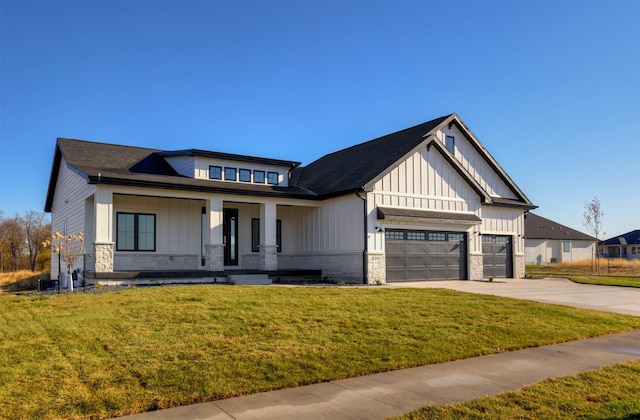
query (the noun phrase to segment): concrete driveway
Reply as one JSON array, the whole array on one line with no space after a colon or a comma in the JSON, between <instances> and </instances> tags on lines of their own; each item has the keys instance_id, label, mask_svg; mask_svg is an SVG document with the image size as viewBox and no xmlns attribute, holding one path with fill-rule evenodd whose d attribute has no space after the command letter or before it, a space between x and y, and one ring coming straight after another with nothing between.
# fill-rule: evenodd
<instances>
[{"instance_id":1,"label":"concrete driveway","mask_svg":"<svg viewBox=\"0 0 640 420\"><path fill-rule=\"evenodd\" d=\"M473 293L494 295L576 307L611 312L640 316L640 288L588 285L575 283L565 279L548 278L550 279L496 279L492 282L478 281L435 281L392 283L386 287L440 288L444 288Z\"/></svg>"}]
</instances>

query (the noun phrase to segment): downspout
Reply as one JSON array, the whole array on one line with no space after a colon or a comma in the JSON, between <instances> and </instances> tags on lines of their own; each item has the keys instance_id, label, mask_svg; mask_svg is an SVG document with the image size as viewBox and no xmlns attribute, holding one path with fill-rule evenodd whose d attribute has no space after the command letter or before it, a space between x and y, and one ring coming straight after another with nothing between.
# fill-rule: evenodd
<instances>
[{"instance_id":1,"label":"downspout","mask_svg":"<svg viewBox=\"0 0 640 420\"><path fill-rule=\"evenodd\" d=\"M364 187L359 190L355 190L355 195L363 201L363 234L364 246L362 258L363 270L363 284L368 284L368 266L367 262L368 244L368 224L367 203L366 194L364 197L360 195L360 191L364 191Z\"/></svg>"}]
</instances>

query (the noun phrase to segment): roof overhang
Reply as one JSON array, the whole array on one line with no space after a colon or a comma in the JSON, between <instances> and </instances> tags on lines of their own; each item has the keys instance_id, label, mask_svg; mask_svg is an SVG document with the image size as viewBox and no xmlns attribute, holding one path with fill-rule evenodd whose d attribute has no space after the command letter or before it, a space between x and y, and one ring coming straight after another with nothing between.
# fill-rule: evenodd
<instances>
[{"instance_id":1,"label":"roof overhang","mask_svg":"<svg viewBox=\"0 0 640 420\"><path fill-rule=\"evenodd\" d=\"M377 218L380 220L387 220L409 222L414 222L418 221L422 222L438 224L452 224L466 226L480 225L482 221L476 214L466 213L444 212L437 211L405 209L382 207L377 207Z\"/></svg>"},{"instance_id":2,"label":"roof overhang","mask_svg":"<svg viewBox=\"0 0 640 420\"><path fill-rule=\"evenodd\" d=\"M495 197L491 197L491 202L485 204L489 205L505 207L511 207L524 209L529 210L536 209L538 206L529 203L525 203L517 200L503 198Z\"/></svg>"}]
</instances>

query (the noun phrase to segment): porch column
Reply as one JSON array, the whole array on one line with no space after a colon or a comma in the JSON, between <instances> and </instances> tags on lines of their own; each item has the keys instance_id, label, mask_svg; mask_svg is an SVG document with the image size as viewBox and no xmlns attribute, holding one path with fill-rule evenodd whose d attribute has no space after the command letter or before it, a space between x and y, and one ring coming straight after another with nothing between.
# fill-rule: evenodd
<instances>
[{"instance_id":1,"label":"porch column","mask_svg":"<svg viewBox=\"0 0 640 420\"><path fill-rule=\"evenodd\" d=\"M224 271L224 256L223 233L223 202L222 198L216 197L211 197L208 203L208 218L209 234L207 242L205 245L206 254L205 258L206 266L208 271Z\"/></svg>"},{"instance_id":2,"label":"porch column","mask_svg":"<svg viewBox=\"0 0 640 420\"><path fill-rule=\"evenodd\" d=\"M113 195L110 189L98 186L94 195L94 229L95 227L94 258L95 263L94 268L94 272L113 272L114 268L114 251L115 245L113 239Z\"/></svg>"},{"instance_id":3,"label":"porch column","mask_svg":"<svg viewBox=\"0 0 640 420\"><path fill-rule=\"evenodd\" d=\"M274 203L268 202L260 204L260 246L259 250L260 258L260 268L264 270L277 270L277 253L276 222L276 204Z\"/></svg>"}]
</instances>

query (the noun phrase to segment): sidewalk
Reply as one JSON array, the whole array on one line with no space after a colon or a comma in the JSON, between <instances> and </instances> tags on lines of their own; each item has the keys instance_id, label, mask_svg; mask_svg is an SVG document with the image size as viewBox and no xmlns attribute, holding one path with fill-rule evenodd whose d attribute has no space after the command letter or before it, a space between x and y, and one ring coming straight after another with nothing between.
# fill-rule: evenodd
<instances>
[{"instance_id":1,"label":"sidewalk","mask_svg":"<svg viewBox=\"0 0 640 420\"><path fill-rule=\"evenodd\" d=\"M429 403L444 403L457 402L517 389L525 385L552 377L571 375L617 363L640 358L640 330L583 340L432 365L269 392L123 417L130 420L201 419L382 419L391 415L402 414Z\"/></svg>"}]
</instances>

